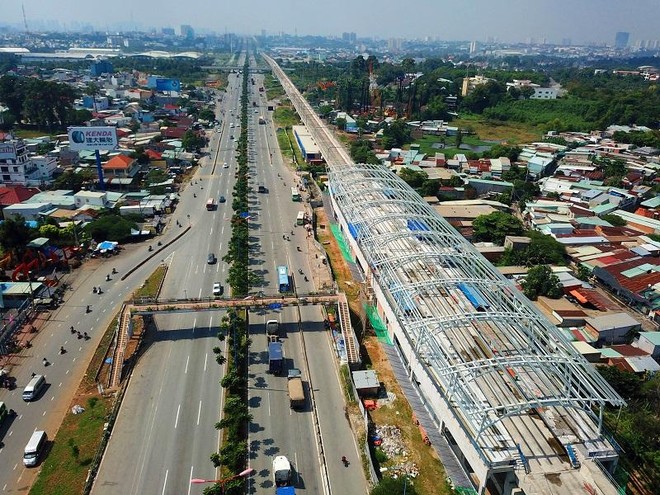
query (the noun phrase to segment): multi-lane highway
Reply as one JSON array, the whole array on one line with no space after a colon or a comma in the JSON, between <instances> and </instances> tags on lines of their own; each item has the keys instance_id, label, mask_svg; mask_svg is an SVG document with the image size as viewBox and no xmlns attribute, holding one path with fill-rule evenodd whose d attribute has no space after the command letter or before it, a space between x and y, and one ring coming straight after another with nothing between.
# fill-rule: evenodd
<instances>
[{"instance_id":1,"label":"multi-lane highway","mask_svg":"<svg viewBox=\"0 0 660 495\"><path fill-rule=\"evenodd\" d=\"M37 470L26 470L21 463L23 447L34 429L46 429L52 438L101 334L124 299L151 273L156 265L164 261L170 267L163 288L162 297L194 298L211 296L213 284L219 282L228 296L227 266L222 260L231 233L229 222L236 164L236 142L239 133L241 77L232 74L223 101L216 106L221 132L212 131L208 152L191 184L183 190L181 200L162 239L164 245L189 225L190 231L122 281L118 277L149 256L146 246L128 247L120 257L92 261L100 266L87 277L79 277L67 304L57 311L36 339L22 366L16 368L19 388L11 392L2 390L0 398L20 414L3 425L0 471L4 492L15 492L30 485ZM93 490L94 493L201 493L204 486L190 485L190 478L216 479L217 473L208 456L219 448L219 434L213 425L221 418L222 392L219 383L224 369L214 361L213 347L225 347L216 337L223 311L153 318L156 331L150 334L134 372ZM346 416L333 352L320 308L309 307L270 313L281 321L287 332L283 339L288 366L302 369L308 405L301 413L289 410L285 378L265 374L264 352L266 346L263 326L267 313L249 314L253 343L250 354L249 389L251 423L249 443L251 466L257 470L250 484L251 493L272 493L272 456L284 454L294 463L297 490L304 493L366 493L366 483ZM255 75L256 85L249 85L249 153L250 175L250 267L262 280L251 292L277 293L276 265L287 265L298 292L314 290L311 274L316 265L304 228L296 225L296 215L304 206L291 200L290 191L300 180L282 161L264 93L258 91L264 76ZM50 386L40 400L27 405L20 400L20 393L32 370L45 372ZM69 326L91 333L88 343L71 337ZM205 209L207 199L225 197L214 212ZM120 272L111 282L103 280L114 266ZM92 286L103 285L104 296L92 295ZM338 460L345 454L353 463L346 469ZM44 370L40 361L45 355L53 364ZM257 184L267 185L268 193L257 193ZM218 262L207 264L208 253L214 253ZM61 356L56 353L61 344L69 351ZM259 125L258 116L266 115L266 124ZM92 314L85 315L85 305L92 305Z\"/></svg>"}]
</instances>

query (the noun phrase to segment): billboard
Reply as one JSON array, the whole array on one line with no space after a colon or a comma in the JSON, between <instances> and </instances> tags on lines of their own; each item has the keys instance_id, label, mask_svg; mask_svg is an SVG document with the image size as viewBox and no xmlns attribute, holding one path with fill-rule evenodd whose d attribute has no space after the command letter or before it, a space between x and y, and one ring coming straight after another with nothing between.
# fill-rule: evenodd
<instances>
[{"instance_id":1,"label":"billboard","mask_svg":"<svg viewBox=\"0 0 660 495\"><path fill-rule=\"evenodd\" d=\"M71 149L75 151L86 150L111 150L117 148L117 141L116 128L111 126L99 127L69 127L68 130L69 145Z\"/></svg>"},{"instance_id":2,"label":"billboard","mask_svg":"<svg viewBox=\"0 0 660 495\"><path fill-rule=\"evenodd\" d=\"M179 80L175 79L158 78L156 81L156 91L173 91L177 92L181 90L181 85Z\"/></svg>"},{"instance_id":3,"label":"billboard","mask_svg":"<svg viewBox=\"0 0 660 495\"><path fill-rule=\"evenodd\" d=\"M6 159L15 160L17 155L15 145L14 143L0 143L0 159Z\"/></svg>"}]
</instances>

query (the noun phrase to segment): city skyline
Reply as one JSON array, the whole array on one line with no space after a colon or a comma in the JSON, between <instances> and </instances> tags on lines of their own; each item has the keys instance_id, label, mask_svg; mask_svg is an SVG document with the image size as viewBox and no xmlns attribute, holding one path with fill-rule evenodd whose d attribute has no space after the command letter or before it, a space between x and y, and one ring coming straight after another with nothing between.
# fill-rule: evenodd
<instances>
[{"instance_id":1,"label":"city skyline","mask_svg":"<svg viewBox=\"0 0 660 495\"><path fill-rule=\"evenodd\" d=\"M99 31L159 30L165 27L175 28L178 34L181 24L191 25L196 32L234 32L240 34L257 34L264 30L269 34L285 33L303 35L341 36L343 32L356 32L356 37L459 40L522 42L532 39L558 45L568 38L575 44L603 43L614 45L616 32L629 32L631 44L638 40L658 39L659 35L654 23L660 16L660 3L656 0L638 0L622 9L620 2L612 0L582 0L578 3L567 0L557 0L553 3L519 0L509 0L504 7L485 0L475 0L459 3L442 0L409 0L404 11L410 16L409 23L403 18L400 3L376 2L372 0L356 3L345 0L336 0L331 7L323 8L301 0L281 0L276 7L266 0L246 0L239 4L210 4L202 0L189 0L183 12L179 3L169 0L134 2L127 0L114 0L111 9L105 9L102 20L94 10L82 10L80 0L25 0L5 7L3 23L25 31L22 6L24 6L28 30L77 31L87 25Z\"/></svg>"}]
</instances>

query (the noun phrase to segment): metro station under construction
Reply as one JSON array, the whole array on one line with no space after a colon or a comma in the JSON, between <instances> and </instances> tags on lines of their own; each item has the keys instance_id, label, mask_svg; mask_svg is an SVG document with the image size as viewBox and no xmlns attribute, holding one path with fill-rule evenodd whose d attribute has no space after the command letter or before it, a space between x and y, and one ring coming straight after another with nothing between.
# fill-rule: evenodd
<instances>
[{"instance_id":1,"label":"metro station under construction","mask_svg":"<svg viewBox=\"0 0 660 495\"><path fill-rule=\"evenodd\" d=\"M345 164L329 167L329 186L333 213L349 246L353 260L364 277L367 302L380 319L426 409L441 434L453 459L441 456L449 478L459 487L467 481L478 494L618 493L609 476L618 461L617 446L603 430L603 410L606 405L623 407L625 402L528 299L410 187L394 173L379 165Z\"/></svg>"}]
</instances>

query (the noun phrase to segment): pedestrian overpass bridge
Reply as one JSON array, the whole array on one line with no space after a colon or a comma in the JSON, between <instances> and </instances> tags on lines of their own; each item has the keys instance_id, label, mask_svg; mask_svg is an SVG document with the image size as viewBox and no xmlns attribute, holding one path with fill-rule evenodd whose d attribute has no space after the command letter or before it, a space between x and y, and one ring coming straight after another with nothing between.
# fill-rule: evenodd
<instances>
[{"instance_id":1,"label":"pedestrian overpass bridge","mask_svg":"<svg viewBox=\"0 0 660 495\"><path fill-rule=\"evenodd\" d=\"M200 298L196 299L186 298L180 299L144 298L127 301L121 308L118 324L109 383L110 388L118 387L121 383L127 345L133 334L132 317L138 315L149 315L167 313L182 313L216 311L235 309L251 310L266 309L276 310L286 307L296 307L312 305L336 305L338 310L338 320L343 340L345 345L348 364L352 366L360 362L357 340L351 327L348 304L345 293L340 292L329 292L292 295L274 295L252 296L241 298Z\"/></svg>"}]
</instances>

